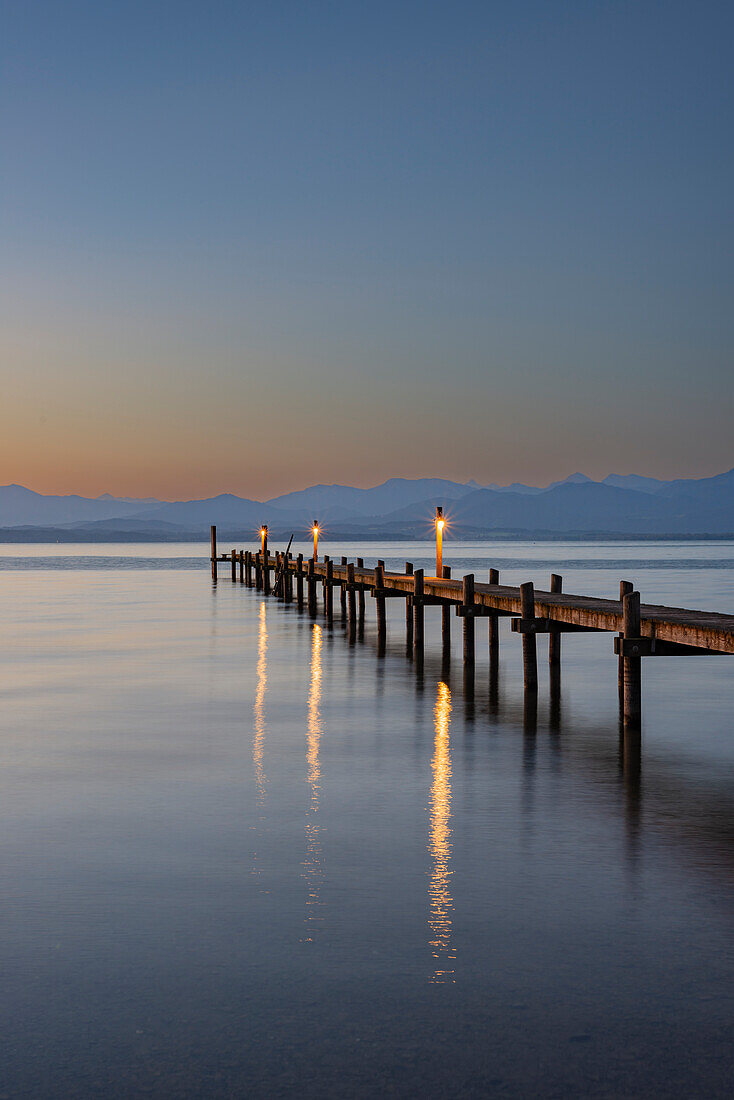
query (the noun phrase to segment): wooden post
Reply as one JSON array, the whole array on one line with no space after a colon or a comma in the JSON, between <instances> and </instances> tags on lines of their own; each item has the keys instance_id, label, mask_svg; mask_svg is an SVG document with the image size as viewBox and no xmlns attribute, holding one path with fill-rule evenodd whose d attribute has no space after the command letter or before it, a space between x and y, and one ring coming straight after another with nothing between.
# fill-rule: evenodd
<instances>
[{"instance_id":1,"label":"wooden post","mask_svg":"<svg viewBox=\"0 0 734 1100\"><path fill-rule=\"evenodd\" d=\"M260 551L256 551L255 556L255 572L256 590L262 590L262 556Z\"/></svg>"},{"instance_id":2,"label":"wooden post","mask_svg":"<svg viewBox=\"0 0 734 1100\"><path fill-rule=\"evenodd\" d=\"M331 623L333 619L333 561L329 558L326 562L326 613L328 621Z\"/></svg>"},{"instance_id":3,"label":"wooden post","mask_svg":"<svg viewBox=\"0 0 734 1100\"><path fill-rule=\"evenodd\" d=\"M637 729L641 723L641 656L636 656L624 656L623 713L624 726ZM623 596L623 631L625 639L635 639L640 637L640 593L634 591Z\"/></svg>"},{"instance_id":4,"label":"wooden post","mask_svg":"<svg viewBox=\"0 0 734 1100\"><path fill-rule=\"evenodd\" d=\"M560 668L561 648L561 637L560 633L549 632L549 640L548 651L549 663L552 669ZM551 574L551 582L550 589L551 593L562 593L562 576L555 574Z\"/></svg>"},{"instance_id":5,"label":"wooden post","mask_svg":"<svg viewBox=\"0 0 734 1100\"><path fill-rule=\"evenodd\" d=\"M442 507L437 505L435 522L436 528L436 577L440 579L443 575L442 548L444 521Z\"/></svg>"},{"instance_id":6,"label":"wooden post","mask_svg":"<svg viewBox=\"0 0 734 1100\"><path fill-rule=\"evenodd\" d=\"M251 588L252 585L252 557L251 553L248 549L245 553L245 575L246 585Z\"/></svg>"},{"instance_id":7,"label":"wooden post","mask_svg":"<svg viewBox=\"0 0 734 1100\"><path fill-rule=\"evenodd\" d=\"M328 588L328 568L322 578L322 592L324 613L327 614L328 602L328 598L327 594ZM323 555L323 561L326 567L330 560L330 555Z\"/></svg>"},{"instance_id":8,"label":"wooden post","mask_svg":"<svg viewBox=\"0 0 734 1100\"><path fill-rule=\"evenodd\" d=\"M240 583L244 583L244 551L240 549L239 556L239 579Z\"/></svg>"},{"instance_id":9,"label":"wooden post","mask_svg":"<svg viewBox=\"0 0 734 1100\"><path fill-rule=\"evenodd\" d=\"M296 587L297 605L299 609L303 609L303 555L299 553L296 560Z\"/></svg>"},{"instance_id":10,"label":"wooden post","mask_svg":"<svg viewBox=\"0 0 734 1100\"><path fill-rule=\"evenodd\" d=\"M346 582L342 581L340 585L340 607L342 620L346 620L347 610L347 597ZM347 565L347 558L343 555L341 558L341 565L346 568Z\"/></svg>"},{"instance_id":11,"label":"wooden post","mask_svg":"<svg viewBox=\"0 0 734 1100\"><path fill-rule=\"evenodd\" d=\"M623 707L624 683L624 658L621 654L618 658L618 687L620 703L620 707ZM619 587L619 599L623 606L624 596L634 591L634 585L631 581L621 580ZM624 633L620 631L619 638L624 638Z\"/></svg>"},{"instance_id":12,"label":"wooden post","mask_svg":"<svg viewBox=\"0 0 734 1100\"><path fill-rule=\"evenodd\" d=\"M232 548L231 555L231 578L232 582L236 582L237 576L237 557L236 550Z\"/></svg>"},{"instance_id":13,"label":"wooden post","mask_svg":"<svg viewBox=\"0 0 734 1100\"><path fill-rule=\"evenodd\" d=\"M291 566L292 556L290 552L285 552L284 569L284 574L285 596L286 602L292 602L293 598L293 576Z\"/></svg>"},{"instance_id":14,"label":"wooden post","mask_svg":"<svg viewBox=\"0 0 734 1100\"><path fill-rule=\"evenodd\" d=\"M374 576L375 580L374 585L378 636L383 642L386 634L386 611L384 591L384 566L379 562L374 571Z\"/></svg>"},{"instance_id":15,"label":"wooden post","mask_svg":"<svg viewBox=\"0 0 734 1100\"><path fill-rule=\"evenodd\" d=\"M358 593L358 603L359 619L360 623L363 623L365 618L365 598L364 587L361 585ZM364 561L361 557L357 559L357 568L364 569Z\"/></svg>"},{"instance_id":16,"label":"wooden post","mask_svg":"<svg viewBox=\"0 0 734 1100\"><path fill-rule=\"evenodd\" d=\"M413 615L414 619L413 640L414 653L422 656L424 648L424 569L415 569L414 576Z\"/></svg>"},{"instance_id":17,"label":"wooden post","mask_svg":"<svg viewBox=\"0 0 734 1100\"><path fill-rule=\"evenodd\" d=\"M441 608L442 636L442 646L444 653L449 653L451 648L451 605L448 603L444 603ZM447 566L442 566L442 577L449 580L451 576L451 567Z\"/></svg>"},{"instance_id":18,"label":"wooden post","mask_svg":"<svg viewBox=\"0 0 734 1100\"><path fill-rule=\"evenodd\" d=\"M463 621L463 656L465 664L474 665L475 659L475 621L473 612L475 588L475 579L473 574L464 576L462 584L462 602L465 613Z\"/></svg>"},{"instance_id":19,"label":"wooden post","mask_svg":"<svg viewBox=\"0 0 734 1100\"><path fill-rule=\"evenodd\" d=\"M263 582L264 592L266 595L270 593L270 573L269 556L267 538L267 528L265 528L265 533L262 540L263 544Z\"/></svg>"},{"instance_id":20,"label":"wooden post","mask_svg":"<svg viewBox=\"0 0 734 1100\"><path fill-rule=\"evenodd\" d=\"M495 675L498 669L499 653L499 616L495 614L488 615L489 643L490 676ZM500 575L498 570L494 568L490 568L489 573L489 585L499 585L500 579Z\"/></svg>"},{"instance_id":21,"label":"wooden post","mask_svg":"<svg viewBox=\"0 0 734 1100\"><path fill-rule=\"evenodd\" d=\"M355 575L353 563L348 563L347 568L348 609L350 628L353 628L356 622Z\"/></svg>"},{"instance_id":22,"label":"wooden post","mask_svg":"<svg viewBox=\"0 0 734 1100\"><path fill-rule=\"evenodd\" d=\"M524 633L522 637L524 686L526 692L537 692L537 657L536 636L532 633ZM521 613L523 619L535 619L535 611L534 588L533 582L528 582L520 586L521 602Z\"/></svg>"},{"instance_id":23,"label":"wooden post","mask_svg":"<svg viewBox=\"0 0 734 1100\"><path fill-rule=\"evenodd\" d=\"M212 580L216 583L218 577L217 558L217 548L216 525L211 525L211 562Z\"/></svg>"},{"instance_id":24,"label":"wooden post","mask_svg":"<svg viewBox=\"0 0 734 1100\"><path fill-rule=\"evenodd\" d=\"M273 593L277 598L282 598L283 594L281 568L281 554L279 551L275 551L274 557L275 561L274 567L273 586Z\"/></svg>"},{"instance_id":25,"label":"wooden post","mask_svg":"<svg viewBox=\"0 0 734 1100\"><path fill-rule=\"evenodd\" d=\"M316 579L314 567L314 558L308 560L307 588L308 598L308 610L310 615L314 616L317 610L316 603Z\"/></svg>"},{"instance_id":26,"label":"wooden post","mask_svg":"<svg viewBox=\"0 0 734 1100\"><path fill-rule=\"evenodd\" d=\"M488 617L488 627L489 635L488 639L489 651L489 702L491 711L496 713L499 703L499 616L491 613ZM499 571L493 567L489 569L489 585L499 585L500 579Z\"/></svg>"}]
</instances>

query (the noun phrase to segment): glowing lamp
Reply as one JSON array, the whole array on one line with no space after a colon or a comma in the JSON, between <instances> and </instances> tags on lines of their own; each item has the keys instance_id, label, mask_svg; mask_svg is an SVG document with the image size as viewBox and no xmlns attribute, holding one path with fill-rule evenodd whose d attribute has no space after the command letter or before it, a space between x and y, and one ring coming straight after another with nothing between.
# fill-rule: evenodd
<instances>
[{"instance_id":1,"label":"glowing lamp","mask_svg":"<svg viewBox=\"0 0 734 1100\"><path fill-rule=\"evenodd\" d=\"M314 520L312 529L313 535L313 543L314 547L313 554L314 561L316 561L318 557L318 544L319 528L318 521Z\"/></svg>"},{"instance_id":2,"label":"glowing lamp","mask_svg":"<svg viewBox=\"0 0 734 1100\"><path fill-rule=\"evenodd\" d=\"M442 542L445 523L441 506L437 506L435 522L436 526L436 575L439 579L442 575Z\"/></svg>"},{"instance_id":3,"label":"glowing lamp","mask_svg":"<svg viewBox=\"0 0 734 1100\"><path fill-rule=\"evenodd\" d=\"M261 545L261 550L264 555L267 543L268 526L265 525L260 529Z\"/></svg>"}]
</instances>

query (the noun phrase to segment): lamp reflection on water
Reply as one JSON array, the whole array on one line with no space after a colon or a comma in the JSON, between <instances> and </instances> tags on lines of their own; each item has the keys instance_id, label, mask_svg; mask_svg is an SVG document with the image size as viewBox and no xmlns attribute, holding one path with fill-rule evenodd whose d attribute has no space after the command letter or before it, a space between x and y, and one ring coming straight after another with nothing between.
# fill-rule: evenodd
<instances>
[{"instance_id":1,"label":"lamp reflection on water","mask_svg":"<svg viewBox=\"0 0 734 1100\"><path fill-rule=\"evenodd\" d=\"M322 669L321 660L322 628L314 623L312 632L311 675L307 714L307 781L310 787L310 799L306 819L306 855L303 863L305 879L308 887L306 921L308 932L303 942L312 942L321 919L318 914L320 899L320 889L323 879L320 827L318 820L321 776L319 753L322 729L320 708Z\"/></svg>"},{"instance_id":2,"label":"lamp reflection on water","mask_svg":"<svg viewBox=\"0 0 734 1100\"><path fill-rule=\"evenodd\" d=\"M263 764L265 733L266 729L265 720L265 697L267 686L267 637L266 606L264 601L260 603L258 641L258 660L256 673L257 679L255 700L253 706L254 716L253 761L257 794L257 803L261 808L264 803L266 791L266 779Z\"/></svg>"},{"instance_id":3,"label":"lamp reflection on water","mask_svg":"<svg viewBox=\"0 0 734 1100\"><path fill-rule=\"evenodd\" d=\"M450 889L451 830L449 824L451 813L451 771L450 738L451 693L449 687L442 681L437 684L437 696L434 714L435 724L434 754L432 761L433 780L430 795L430 827L428 847L432 862L429 889L430 912L429 925L432 935L429 945L437 962L430 980L434 983L455 983L455 950L451 943L453 900Z\"/></svg>"}]
</instances>

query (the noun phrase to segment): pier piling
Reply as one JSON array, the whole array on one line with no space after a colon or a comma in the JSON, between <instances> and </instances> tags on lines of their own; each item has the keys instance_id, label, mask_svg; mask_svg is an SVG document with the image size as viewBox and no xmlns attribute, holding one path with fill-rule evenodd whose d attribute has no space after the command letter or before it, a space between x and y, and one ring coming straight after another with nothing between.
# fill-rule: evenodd
<instances>
[{"instance_id":1,"label":"pier piling","mask_svg":"<svg viewBox=\"0 0 734 1100\"><path fill-rule=\"evenodd\" d=\"M524 688L526 692L537 692L537 647L535 634L530 632L522 633L523 665ZM521 610L522 619L528 621L535 619L535 599L533 582L526 582L520 586Z\"/></svg>"},{"instance_id":2,"label":"pier piling","mask_svg":"<svg viewBox=\"0 0 734 1100\"><path fill-rule=\"evenodd\" d=\"M636 654L623 656L623 726L634 729L639 727L641 722L641 656ZM623 598L623 633L625 640L639 639L641 622L640 609L640 592L633 591L625 594Z\"/></svg>"}]
</instances>

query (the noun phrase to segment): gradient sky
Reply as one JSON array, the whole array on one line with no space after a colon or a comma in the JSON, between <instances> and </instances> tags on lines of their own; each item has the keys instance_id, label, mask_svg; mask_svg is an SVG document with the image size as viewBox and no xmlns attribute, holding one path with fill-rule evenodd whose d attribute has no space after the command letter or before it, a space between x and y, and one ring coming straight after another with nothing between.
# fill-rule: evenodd
<instances>
[{"instance_id":1,"label":"gradient sky","mask_svg":"<svg viewBox=\"0 0 734 1100\"><path fill-rule=\"evenodd\" d=\"M731 54L734 8L726 2L381 2L41 2L27 0L2 6L2 404L0 483L16 481L41 491L194 497L229 491L261 498L319 481L372 485L391 475L544 483L573 471L703 477L734 466L732 432L734 113Z\"/></svg>"}]
</instances>

